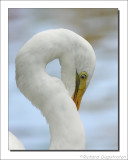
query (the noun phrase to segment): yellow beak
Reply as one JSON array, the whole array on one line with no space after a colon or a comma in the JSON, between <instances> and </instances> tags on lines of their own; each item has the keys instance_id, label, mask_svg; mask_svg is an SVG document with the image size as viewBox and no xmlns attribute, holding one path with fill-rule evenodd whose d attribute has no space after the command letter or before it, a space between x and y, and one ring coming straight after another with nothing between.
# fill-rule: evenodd
<instances>
[{"instance_id":1,"label":"yellow beak","mask_svg":"<svg viewBox=\"0 0 128 160\"><path fill-rule=\"evenodd\" d=\"M78 73L76 73L76 84L75 91L72 97L72 98L76 105L77 109L78 110L79 110L81 101L84 93L86 89L86 84L87 76L88 76L86 72L81 72L78 76Z\"/></svg>"}]
</instances>

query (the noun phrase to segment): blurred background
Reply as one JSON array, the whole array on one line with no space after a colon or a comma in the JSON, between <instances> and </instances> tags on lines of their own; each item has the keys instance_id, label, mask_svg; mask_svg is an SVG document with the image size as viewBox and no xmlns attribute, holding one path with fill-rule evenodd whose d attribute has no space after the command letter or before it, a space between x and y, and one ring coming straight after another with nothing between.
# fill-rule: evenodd
<instances>
[{"instance_id":1,"label":"blurred background","mask_svg":"<svg viewBox=\"0 0 128 160\"><path fill-rule=\"evenodd\" d=\"M86 150L118 150L118 9L48 9L14 9L10 8L8 12L9 36L9 130L21 140L27 150L48 150L50 141L49 129L48 125L45 119L41 113L36 107L32 106L31 102L23 96L21 92L17 88L15 80L15 59L16 55L20 49L33 35L37 33L48 29L59 28L66 28L71 30L77 33L89 41L94 49L96 56L96 66L94 74L89 86L85 94L84 94L79 112L85 129L86 137ZM53 75L60 78L60 66L58 60L55 60L47 65L47 72L51 75Z\"/></svg>"}]
</instances>

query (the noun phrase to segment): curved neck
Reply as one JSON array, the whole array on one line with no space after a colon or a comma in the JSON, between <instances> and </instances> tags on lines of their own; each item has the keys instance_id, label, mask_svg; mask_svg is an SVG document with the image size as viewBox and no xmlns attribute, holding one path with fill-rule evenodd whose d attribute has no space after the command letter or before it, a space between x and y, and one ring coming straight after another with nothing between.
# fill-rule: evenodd
<instances>
[{"instance_id":1,"label":"curved neck","mask_svg":"<svg viewBox=\"0 0 128 160\"><path fill-rule=\"evenodd\" d=\"M50 141L50 145L49 149L54 150L64 150L85 149L85 139L84 128L81 122L81 120L79 114L76 109L75 105L73 103L69 98L69 97L65 95L65 96L58 95L56 98L56 101L59 101L58 100L62 102L62 104L56 103L58 104L54 104L54 102L51 102L47 104L47 108L43 109L43 111L42 111L46 118L49 125L50 133L51 137Z\"/></svg>"},{"instance_id":2,"label":"curved neck","mask_svg":"<svg viewBox=\"0 0 128 160\"><path fill-rule=\"evenodd\" d=\"M50 133L51 137L50 141L50 145L49 149L54 150L67 150L80 149L84 149L85 147L85 139L84 128L81 121L79 114L73 101L70 97L69 93L66 89L62 81L58 78L49 76L45 71L46 70L42 68L42 70L32 78L32 82L38 82L40 79L40 83L32 84L33 88L34 89L30 91L33 95L31 98L32 103L40 109L42 113L45 117L49 125Z\"/></svg>"},{"instance_id":3,"label":"curved neck","mask_svg":"<svg viewBox=\"0 0 128 160\"><path fill-rule=\"evenodd\" d=\"M75 88L75 77L76 71L75 64L75 60L71 62L74 56L70 54L71 48L70 48L63 52L63 51L59 49L54 49L57 47L62 49L66 46L59 46L63 44L64 38L61 42L57 41L55 45L51 39L47 39L50 37L46 37L49 44L45 44L46 40L42 37L40 32L40 36L38 34L25 44L25 45L20 51L16 58L16 79L17 85L21 91L36 107L40 109L43 114L46 118L50 128L51 140L50 145L50 149L65 149L63 150L70 149L84 149L85 145L85 141L84 130L83 126L81 122L79 114L74 103L70 97L72 96ZM58 57L62 68L61 69L61 73L63 82L59 79L55 77L52 77L47 74L45 70L46 64ZM54 40L57 39L54 35L52 35ZM49 45L49 48L45 47L45 46ZM48 48L47 54L45 53ZM36 41L36 46L34 45Z\"/></svg>"}]
</instances>

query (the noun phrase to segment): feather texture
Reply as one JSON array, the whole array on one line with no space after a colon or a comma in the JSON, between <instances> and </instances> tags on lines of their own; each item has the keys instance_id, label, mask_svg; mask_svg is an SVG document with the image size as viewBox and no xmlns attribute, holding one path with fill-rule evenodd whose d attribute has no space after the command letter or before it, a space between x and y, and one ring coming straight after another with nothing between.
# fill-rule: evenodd
<instances>
[{"instance_id":1,"label":"feather texture","mask_svg":"<svg viewBox=\"0 0 128 160\"><path fill-rule=\"evenodd\" d=\"M50 133L51 137L50 144L50 149L65 150L81 149L85 149L85 134L83 125L81 121L80 116L76 108L75 104L71 98L74 92L75 88L76 71L80 73L85 70L88 74L87 86L88 85L93 73L95 65L95 55L93 50L90 44L84 39L80 36L73 32L65 29L58 29L54 30L50 30L38 33L29 40L21 49L17 55L15 60L16 66L16 81L17 85L20 90L32 103L34 105L41 110L42 113L45 117L49 125ZM50 62L58 57L61 67L61 75L62 81L56 77L52 77L46 73L46 65Z\"/></svg>"}]
</instances>

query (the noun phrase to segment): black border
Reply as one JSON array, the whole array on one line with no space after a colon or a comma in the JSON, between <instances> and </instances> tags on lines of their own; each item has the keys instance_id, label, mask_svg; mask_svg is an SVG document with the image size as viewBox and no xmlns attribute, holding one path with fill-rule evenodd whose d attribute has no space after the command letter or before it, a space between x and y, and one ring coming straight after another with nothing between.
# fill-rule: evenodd
<instances>
[{"instance_id":1,"label":"black border","mask_svg":"<svg viewBox=\"0 0 128 160\"><path fill-rule=\"evenodd\" d=\"M120 111L120 12L118 9L118 151L120 151L120 113L119 115Z\"/></svg>"}]
</instances>

